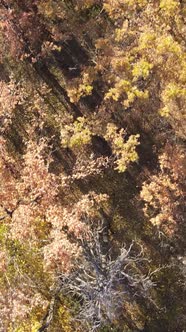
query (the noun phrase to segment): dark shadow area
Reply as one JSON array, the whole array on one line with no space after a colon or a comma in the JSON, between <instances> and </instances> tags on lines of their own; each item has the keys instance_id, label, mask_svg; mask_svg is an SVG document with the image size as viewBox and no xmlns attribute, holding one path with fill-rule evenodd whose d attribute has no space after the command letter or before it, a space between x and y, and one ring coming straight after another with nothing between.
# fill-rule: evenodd
<instances>
[{"instance_id":1,"label":"dark shadow area","mask_svg":"<svg viewBox=\"0 0 186 332\"><path fill-rule=\"evenodd\" d=\"M87 53L74 36L71 36L68 40L59 42L58 41L57 46L61 47L61 51L53 51L53 55L56 63L58 67L62 70L64 76L69 79L75 78L79 77L81 70L81 65L85 66L89 64L89 57Z\"/></svg>"},{"instance_id":2,"label":"dark shadow area","mask_svg":"<svg viewBox=\"0 0 186 332\"><path fill-rule=\"evenodd\" d=\"M93 135L91 140L93 153L98 157L101 156L108 156L108 157L112 155L112 150L108 143L103 137L97 135Z\"/></svg>"},{"instance_id":3,"label":"dark shadow area","mask_svg":"<svg viewBox=\"0 0 186 332\"><path fill-rule=\"evenodd\" d=\"M65 107L69 112L73 114L75 118L82 115L80 111L76 105L72 103L71 103L66 91L59 83L55 76L51 73L46 64L42 63L37 63L33 65L36 71L47 85L50 87L55 95L59 100Z\"/></svg>"}]
</instances>

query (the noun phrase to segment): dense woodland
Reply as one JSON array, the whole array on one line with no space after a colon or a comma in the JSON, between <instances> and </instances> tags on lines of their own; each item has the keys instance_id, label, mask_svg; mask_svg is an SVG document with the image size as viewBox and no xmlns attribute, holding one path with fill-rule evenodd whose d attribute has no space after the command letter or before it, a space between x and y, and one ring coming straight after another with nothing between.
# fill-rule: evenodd
<instances>
[{"instance_id":1,"label":"dense woodland","mask_svg":"<svg viewBox=\"0 0 186 332\"><path fill-rule=\"evenodd\" d=\"M184 148L186 133L186 0L0 0L0 332L138 332L184 332L186 327L186 225L184 221L184 186L186 166Z\"/></svg>"}]
</instances>

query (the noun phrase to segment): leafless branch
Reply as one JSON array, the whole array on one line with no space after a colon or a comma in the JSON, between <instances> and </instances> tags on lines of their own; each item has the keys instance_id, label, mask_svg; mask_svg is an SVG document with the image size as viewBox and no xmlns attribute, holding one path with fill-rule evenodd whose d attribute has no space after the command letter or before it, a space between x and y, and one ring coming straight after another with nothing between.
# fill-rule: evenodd
<instances>
[{"instance_id":1,"label":"leafless branch","mask_svg":"<svg viewBox=\"0 0 186 332\"><path fill-rule=\"evenodd\" d=\"M88 239L80 239L80 245L82 249L82 254L76 263L73 271L69 273L60 275L61 292L66 295L70 295L79 300L79 311L75 319L88 325L90 331L94 331L102 325L110 323L117 318L126 299L138 296L148 298L150 289L156 285L151 279L152 273L144 275L140 270L139 265L143 262L147 261L143 255L143 248L136 253L135 248L135 244L131 243L128 249L125 247L121 248L120 253L116 258L112 257L111 249L108 245L109 241L103 241L103 237L107 235L107 230L105 224L101 223L99 228L93 229Z\"/></svg>"}]
</instances>

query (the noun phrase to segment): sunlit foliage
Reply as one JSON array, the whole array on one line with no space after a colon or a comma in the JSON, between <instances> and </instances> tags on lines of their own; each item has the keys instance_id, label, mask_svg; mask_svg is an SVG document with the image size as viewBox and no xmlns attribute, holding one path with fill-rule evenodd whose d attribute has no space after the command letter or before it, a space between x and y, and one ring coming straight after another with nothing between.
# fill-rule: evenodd
<instances>
[{"instance_id":1,"label":"sunlit foliage","mask_svg":"<svg viewBox=\"0 0 186 332\"><path fill-rule=\"evenodd\" d=\"M184 248L185 228L184 223L185 141L186 69L185 41L186 29L186 1L170 0L84 0L0 0L0 332L44 332L133 331L145 329L152 331L183 331L186 323L184 306L185 302L182 298L184 278Z\"/></svg>"}]
</instances>

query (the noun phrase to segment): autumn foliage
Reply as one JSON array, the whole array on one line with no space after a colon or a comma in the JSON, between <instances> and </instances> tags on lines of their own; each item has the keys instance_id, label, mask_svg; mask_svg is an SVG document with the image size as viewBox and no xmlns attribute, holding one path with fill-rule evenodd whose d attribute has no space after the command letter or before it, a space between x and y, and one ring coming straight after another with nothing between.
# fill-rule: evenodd
<instances>
[{"instance_id":1,"label":"autumn foliage","mask_svg":"<svg viewBox=\"0 0 186 332\"><path fill-rule=\"evenodd\" d=\"M185 226L184 222L185 180L185 112L186 90L185 22L186 8L184 1L172 0L149 1L143 0L64 0L0 0L0 260L0 332L117 331L182 331L186 323L184 293L185 263Z\"/></svg>"}]
</instances>

